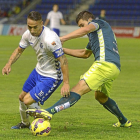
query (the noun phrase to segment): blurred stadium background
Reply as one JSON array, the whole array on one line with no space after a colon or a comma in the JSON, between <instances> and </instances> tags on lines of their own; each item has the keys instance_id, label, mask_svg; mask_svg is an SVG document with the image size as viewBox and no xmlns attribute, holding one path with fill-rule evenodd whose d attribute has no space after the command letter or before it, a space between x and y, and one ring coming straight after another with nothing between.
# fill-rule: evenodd
<instances>
[{"instance_id":1,"label":"blurred stadium background","mask_svg":"<svg viewBox=\"0 0 140 140\"><path fill-rule=\"evenodd\" d=\"M85 0L33 0L0 0L0 34L3 35L21 35L26 29L26 18L29 12L33 10L35 10L41 13L43 18L44 23L48 12L53 9L52 8L53 4L58 4L59 6L59 10L63 13L65 21L66 21L66 26L62 26L61 29L61 36L77 28L75 21L75 18L78 13L83 10L88 10L93 13L98 18L102 9L106 10L106 20L112 27L116 35L122 37L133 37L140 38L140 0ZM70 26L70 28L65 27Z\"/></svg>"}]
</instances>

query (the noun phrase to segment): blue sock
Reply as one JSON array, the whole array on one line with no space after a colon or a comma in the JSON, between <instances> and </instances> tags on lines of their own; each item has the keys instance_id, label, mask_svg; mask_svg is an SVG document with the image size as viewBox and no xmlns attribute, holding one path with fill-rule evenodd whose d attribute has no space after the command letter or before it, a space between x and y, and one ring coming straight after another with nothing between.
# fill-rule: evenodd
<instances>
[{"instance_id":1,"label":"blue sock","mask_svg":"<svg viewBox=\"0 0 140 140\"><path fill-rule=\"evenodd\" d=\"M52 114L54 115L56 113L60 111L70 107L74 105L81 97L80 95L74 92L70 92L70 96L68 97L63 97L57 102L52 106L49 108L45 110Z\"/></svg>"},{"instance_id":2,"label":"blue sock","mask_svg":"<svg viewBox=\"0 0 140 140\"><path fill-rule=\"evenodd\" d=\"M118 107L115 101L110 98L108 98L108 102L107 100L104 104L102 104L104 107L105 108L113 114L118 118L121 124L125 124L127 122L127 118L124 117L124 116Z\"/></svg>"}]
</instances>

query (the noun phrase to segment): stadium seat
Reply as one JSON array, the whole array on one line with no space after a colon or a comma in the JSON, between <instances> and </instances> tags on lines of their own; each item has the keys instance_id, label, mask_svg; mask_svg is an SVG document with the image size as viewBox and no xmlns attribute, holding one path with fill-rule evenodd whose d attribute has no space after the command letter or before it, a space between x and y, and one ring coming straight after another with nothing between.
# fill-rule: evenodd
<instances>
[{"instance_id":1,"label":"stadium seat","mask_svg":"<svg viewBox=\"0 0 140 140\"><path fill-rule=\"evenodd\" d=\"M44 22L49 11L53 10L52 9L53 4L57 4L59 5L59 9L62 13L66 15L69 14L69 10L73 9L74 7L75 9L74 5L75 3L79 3L82 1L80 0L42 0L42 2L34 8L36 9L36 10L42 14L43 20Z\"/></svg>"},{"instance_id":2,"label":"stadium seat","mask_svg":"<svg viewBox=\"0 0 140 140\"><path fill-rule=\"evenodd\" d=\"M128 20L132 19L136 19L140 18L140 0L96 0L94 5L90 5L89 7L89 11L93 13L94 15L98 17L100 15L100 11L103 9L107 10L106 11L106 16L107 20L114 19L112 20L117 20L121 19L125 20L130 19Z\"/></svg>"}]
</instances>

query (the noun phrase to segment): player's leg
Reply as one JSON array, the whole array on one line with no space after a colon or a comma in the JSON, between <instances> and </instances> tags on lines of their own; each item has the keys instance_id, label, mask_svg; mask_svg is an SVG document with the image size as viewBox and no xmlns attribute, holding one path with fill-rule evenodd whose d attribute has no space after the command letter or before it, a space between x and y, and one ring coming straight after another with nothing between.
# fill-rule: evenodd
<instances>
[{"instance_id":1,"label":"player's leg","mask_svg":"<svg viewBox=\"0 0 140 140\"><path fill-rule=\"evenodd\" d=\"M16 125L11 127L11 129L18 129L25 128L29 128L29 117L27 117L27 115L25 111L27 108L27 106L23 103L23 99L24 97L27 93L23 91L22 91L20 95L19 96L19 110L21 118L21 123L20 123Z\"/></svg>"},{"instance_id":2,"label":"player's leg","mask_svg":"<svg viewBox=\"0 0 140 140\"><path fill-rule=\"evenodd\" d=\"M101 77L106 76L103 78L108 80L104 80L103 84L99 87L97 91L95 91L95 98L99 103L103 105L103 107L109 111L113 114L119 119L119 123L118 123L113 126L117 127L122 126L129 127L131 126L131 122L127 120L127 118L123 115L115 101L113 99L109 98L109 96L112 86L113 80L115 80L119 73L119 71L116 67L116 66L112 64L109 64L108 63L109 69L107 69L108 67L104 67L100 68L101 69L99 70L104 72L104 75L99 75L101 76L103 76ZM107 70L107 71L106 73L106 68Z\"/></svg>"},{"instance_id":3,"label":"player's leg","mask_svg":"<svg viewBox=\"0 0 140 140\"><path fill-rule=\"evenodd\" d=\"M95 99L101 104L102 104L105 109L106 109L118 118L120 123L114 124L114 127L120 127L122 124L122 126L127 125L126 127L130 127L131 126L131 122L127 120L127 119L122 113L118 106L114 100L108 97L103 93L99 91L96 91L95 94Z\"/></svg>"},{"instance_id":4,"label":"player's leg","mask_svg":"<svg viewBox=\"0 0 140 140\"><path fill-rule=\"evenodd\" d=\"M38 82L36 86L30 91L30 94L33 100L37 101L35 102L40 102L41 105L45 104L44 103L44 101L46 101L58 87L62 82L62 80L58 80L48 77L44 78L42 78L44 79L39 81L41 82ZM36 109L29 109L30 111L30 113L29 113L31 116L40 117L39 115L35 116L34 114L34 110ZM50 119L51 119L52 115L51 114L47 115L46 113L46 117ZM42 111L40 108L39 112ZM33 111L33 115L32 113ZM28 111L27 112L28 114Z\"/></svg>"},{"instance_id":5,"label":"player's leg","mask_svg":"<svg viewBox=\"0 0 140 140\"><path fill-rule=\"evenodd\" d=\"M57 102L52 106L50 108L46 109L46 110L52 114L54 114L60 111L70 107L74 105L81 97L82 95L90 91L90 90L85 81L84 80L80 80L77 85L73 87L70 93L70 96L68 97L63 97Z\"/></svg>"},{"instance_id":6,"label":"player's leg","mask_svg":"<svg viewBox=\"0 0 140 140\"><path fill-rule=\"evenodd\" d=\"M23 101L26 106L28 106L34 103L36 103L36 101L31 97L30 92L28 93L24 96Z\"/></svg>"},{"instance_id":7,"label":"player's leg","mask_svg":"<svg viewBox=\"0 0 140 140\"><path fill-rule=\"evenodd\" d=\"M24 104L23 99L28 92L35 86L35 79L36 81L35 76L36 71L34 70L33 70L28 78L25 83L23 87L23 90L19 96L19 110L21 118L21 123L20 123L16 125L11 127L13 129L29 128L30 123L29 120L29 116L30 115L26 114L26 110L29 108L33 108L40 109L39 105L37 104L39 103L34 103L28 106Z\"/></svg>"},{"instance_id":8,"label":"player's leg","mask_svg":"<svg viewBox=\"0 0 140 140\"><path fill-rule=\"evenodd\" d=\"M27 94L26 92L22 91L19 97L19 110L21 119L21 123L17 124L17 125L10 127L13 129L14 129L29 128L30 124L29 120L29 116L26 112L27 109L29 108L33 108L40 109L40 105L39 107L38 103L34 103L28 106L26 105L25 104L23 101L24 96Z\"/></svg>"},{"instance_id":9,"label":"player's leg","mask_svg":"<svg viewBox=\"0 0 140 140\"><path fill-rule=\"evenodd\" d=\"M65 109L69 108L75 104L81 97L84 94L90 91L90 89L84 80L80 80L76 86L72 88L71 93L70 91L70 96L68 97L63 97L57 102L52 106L49 108L45 110L32 110L28 109L27 112L27 113L31 115L31 116L42 117L46 119L50 119L48 118L49 114L49 113L54 115L56 113Z\"/></svg>"},{"instance_id":10,"label":"player's leg","mask_svg":"<svg viewBox=\"0 0 140 140\"><path fill-rule=\"evenodd\" d=\"M97 69L100 64L99 65L97 64L93 64L89 70L82 76L81 75L81 79L75 87L73 87L70 93L70 96L68 97L63 97L57 102L52 106L44 111L45 110L27 110L27 113L32 116L37 115L35 116L42 115L46 120L47 118L47 113L50 112L48 113L54 114L60 111L70 107L74 105L81 97L84 94L92 90L91 89L90 86L89 88L90 82L95 84L96 86L93 88L97 89L99 86L95 80L92 80L91 76L93 72L89 72L91 71L95 71L95 69ZM92 77L94 78L94 74ZM46 112L47 110L48 112ZM90 81L89 79L90 78Z\"/></svg>"},{"instance_id":11,"label":"player's leg","mask_svg":"<svg viewBox=\"0 0 140 140\"><path fill-rule=\"evenodd\" d=\"M29 118L25 111L27 108L28 107L24 104L23 99L24 97L27 93L23 91L22 91L20 95L19 96L19 108L21 119L22 124L24 124L23 127L26 126L24 127L28 127L29 123Z\"/></svg>"}]
</instances>

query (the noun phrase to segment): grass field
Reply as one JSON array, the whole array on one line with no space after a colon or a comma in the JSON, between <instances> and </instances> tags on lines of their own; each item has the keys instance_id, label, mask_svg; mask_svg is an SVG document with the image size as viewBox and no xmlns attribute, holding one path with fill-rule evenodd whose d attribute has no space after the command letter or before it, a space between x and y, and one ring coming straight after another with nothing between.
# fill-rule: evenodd
<instances>
[{"instance_id":1,"label":"grass field","mask_svg":"<svg viewBox=\"0 0 140 140\"><path fill-rule=\"evenodd\" d=\"M22 86L24 82L32 70L35 66L36 62L36 58L35 53L31 47L27 48L24 52L20 59L12 66L12 72L7 76L0 75L0 140L66 140L140 140L140 88L139 90L140 82L140 39L122 39L117 39L120 53L121 57L121 62L122 68L121 73L118 78L114 83L111 95L111 97L116 101L120 108L127 118L131 120L133 126L130 128L113 128L112 124L118 121L115 116L111 114L100 105L94 98L94 92L91 92L85 95L71 108L63 111L59 113L54 116L51 122L52 130L48 137L37 137L33 136L28 129L20 130L12 130L10 127L20 122L20 118L18 109L19 107L18 96L22 90ZM70 78L70 82L71 88L78 82L80 75L87 71L91 64L93 63L94 57L91 57L87 60L70 57L68 55L69 67ZM18 45L19 40L20 42L20 37L6 36L0 36L0 69L2 69L8 60L11 54ZM83 39L77 39L69 41L64 44L64 47L73 48L84 48L89 40L85 38ZM60 97L60 86L57 90L45 103L41 108L46 108L54 104Z\"/></svg>"}]
</instances>

